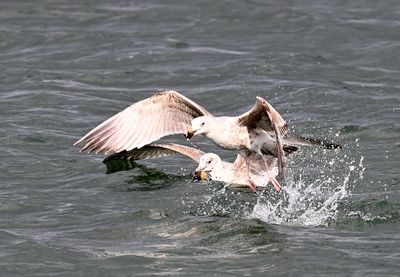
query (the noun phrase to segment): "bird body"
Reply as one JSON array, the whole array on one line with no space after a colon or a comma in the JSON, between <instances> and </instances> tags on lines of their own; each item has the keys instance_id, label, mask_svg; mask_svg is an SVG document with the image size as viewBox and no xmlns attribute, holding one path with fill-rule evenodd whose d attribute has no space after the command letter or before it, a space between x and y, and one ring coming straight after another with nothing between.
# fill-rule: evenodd
<instances>
[{"instance_id":1,"label":"bird body","mask_svg":"<svg viewBox=\"0 0 400 277\"><path fill-rule=\"evenodd\" d=\"M247 177L247 168L245 160L241 155L237 155L236 159L233 163L222 160L216 153L206 153L195 148L178 144L170 143L168 144L152 144L146 145L141 148L113 154L105 158L104 163L108 163L117 160L124 160L135 161L172 155L177 154L185 155L198 163L198 164L193 174L200 180L210 180L223 182L233 186L248 186ZM250 162L250 176L255 182L257 187L264 187L268 185L270 180L265 170L263 160L259 159L258 155L250 154L246 157ZM269 164L273 169L275 176L277 175L277 158L270 155L267 157Z\"/></svg>"},{"instance_id":2,"label":"bird body","mask_svg":"<svg viewBox=\"0 0 400 277\"><path fill-rule=\"evenodd\" d=\"M267 157L276 157L279 174L283 176L283 169L286 156L298 148L290 144L285 144L284 138L288 131L287 124L278 112L262 97L256 97L255 105L248 111L241 115L229 117L215 117L204 108L190 99L175 91L164 91L135 103L105 121L89 132L74 144L85 143L81 151L98 153L103 152L107 154L140 149L165 136L175 134L185 134L188 139L196 135L203 135L207 137L220 147L238 152L246 165L245 172L250 186L255 187L250 175L252 164L259 159L263 160L264 169L275 188L279 191L280 185L270 167ZM311 140L303 140L300 144L316 144ZM325 142L321 146L333 145ZM253 155L258 156L257 160Z\"/></svg>"},{"instance_id":3,"label":"bird body","mask_svg":"<svg viewBox=\"0 0 400 277\"><path fill-rule=\"evenodd\" d=\"M248 186L248 174L254 182L256 187L266 187L269 182L271 181L264 165L264 160L259 158L258 155L252 154L246 157L250 164L249 172L247 172L247 165L245 159L239 154L234 163L224 161L217 155L213 153L206 153L200 157L198 166L195 171L199 176L203 175L200 173L206 172L210 179L212 180L225 182L235 186ZM272 170L273 177L276 177L278 173L277 162L277 158L270 155L266 156L267 161L268 159L269 166Z\"/></svg>"},{"instance_id":4,"label":"bird body","mask_svg":"<svg viewBox=\"0 0 400 277\"><path fill-rule=\"evenodd\" d=\"M274 130L269 117L265 113L260 101L267 102L258 96L254 109L242 115L231 117L215 117L205 109L196 103L175 91L166 91L155 94L151 97L135 103L105 121L89 132L74 144L85 143L81 151L92 152L116 153L124 150L128 151L151 143L165 136L173 134L188 134L190 128L198 130L191 136L201 134L206 136L222 148L231 150L252 149L253 146L262 149L262 143L268 148L274 144L272 140ZM275 124L286 133L286 124L274 109L279 122ZM271 133L266 136L266 132Z\"/></svg>"}]
</instances>

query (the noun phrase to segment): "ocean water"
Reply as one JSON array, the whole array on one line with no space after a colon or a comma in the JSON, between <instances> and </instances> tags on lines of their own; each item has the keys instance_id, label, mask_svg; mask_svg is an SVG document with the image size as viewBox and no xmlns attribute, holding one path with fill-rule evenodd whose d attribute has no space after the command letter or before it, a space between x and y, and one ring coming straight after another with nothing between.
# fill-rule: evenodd
<instances>
[{"instance_id":1,"label":"ocean water","mask_svg":"<svg viewBox=\"0 0 400 277\"><path fill-rule=\"evenodd\" d=\"M21 1L0 2L0 276L299 276L398 276L400 271L400 65L400 4L396 1L175 1ZM190 175L196 165L190 159L179 155L139 162L131 169L108 174L102 155L80 153L74 142L98 124L126 107L159 91L174 89L202 105L215 115L239 115L252 107L258 95L266 98L284 117L293 131L305 135L332 140L343 145L342 149L333 151L303 147L288 163L281 193L276 193L272 187L255 194L246 189L233 189L216 182L194 182ZM164 140L187 144L232 160L235 154L221 150L203 137L187 143L182 136L173 136Z\"/></svg>"}]
</instances>

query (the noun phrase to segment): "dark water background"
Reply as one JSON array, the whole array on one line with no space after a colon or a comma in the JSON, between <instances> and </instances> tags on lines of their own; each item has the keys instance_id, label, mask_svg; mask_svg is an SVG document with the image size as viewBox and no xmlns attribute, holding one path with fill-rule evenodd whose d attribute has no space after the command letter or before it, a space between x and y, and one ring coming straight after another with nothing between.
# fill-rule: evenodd
<instances>
[{"instance_id":1,"label":"dark water background","mask_svg":"<svg viewBox=\"0 0 400 277\"><path fill-rule=\"evenodd\" d=\"M157 275L224 276L398 276L400 267L400 1L394 1L37 1L0 1L0 276L152 276ZM339 152L303 148L289 163L282 193L276 194L271 188L257 196L245 190L224 189L219 183L194 183L189 176L195 165L185 157L176 156L144 162L136 169L105 175L104 156L80 153L72 143L105 119L133 103L164 89L178 90L218 115L238 115L252 107L256 95L263 96L276 107L294 130L306 135L330 138L345 145ZM203 138L198 138L191 143L205 151L214 151L231 160L233 153L225 153ZM178 143L187 143L180 135L169 139Z\"/></svg>"}]
</instances>

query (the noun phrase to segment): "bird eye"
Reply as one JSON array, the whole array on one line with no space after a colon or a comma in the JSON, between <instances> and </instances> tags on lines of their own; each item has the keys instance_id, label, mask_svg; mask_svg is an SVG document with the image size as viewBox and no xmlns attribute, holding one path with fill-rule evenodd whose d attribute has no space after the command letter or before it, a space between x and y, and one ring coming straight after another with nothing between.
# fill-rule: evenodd
<instances>
[{"instance_id":1,"label":"bird eye","mask_svg":"<svg viewBox=\"0 0 400 277\"><path fill-rule=\"evenodd\" d=\"M202 122L201 125L202 128L205 124L205 122Z\"/></svg>"},{"instance_id":2,"label":"bird eye","mask_svg":"<svg viewBox=\"0 0 400 277\"><path fill-rule=\"evenodd\" d=\"M211 162L211 160L208 160L207 163L210 164Z\"/></svg>"}]
</instances>

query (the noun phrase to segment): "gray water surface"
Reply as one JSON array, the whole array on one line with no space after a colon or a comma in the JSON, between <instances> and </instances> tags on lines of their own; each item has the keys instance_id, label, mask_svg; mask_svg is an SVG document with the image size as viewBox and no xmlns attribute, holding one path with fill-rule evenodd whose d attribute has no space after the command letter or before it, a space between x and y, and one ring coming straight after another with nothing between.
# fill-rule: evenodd
<instances>
[{"instance_id":1,"label":"gray water surface","mask_svg":"<svg viewBox=\"0 0 400 277\"><path fill-rule=\"evenodd\" d=\"M400 5L398 1L42 1L1 1L0 8L0 276L143 276L166 275L201 276L398 276L400 269L400 63ZM134 169L107 174L102 155L80 153L72 144L92 128L129 105L150 96L158 90L178 90L217 115L236 115L251 109L257 95L263 96L281 113L293 130L304 135L333 140L344 145L343 149L334 151L303 148L288 162L283 192L277 194L271 187L257 195L247 190L230 189L217 182L197 183L189 176L195 165L192 161L179 155L141 162ZM234 155L218 148L204 138L197 138L188 144L233 160ZM169 141L187 143L182 136L172 136Z\"/></svg>"}]
</instances>

